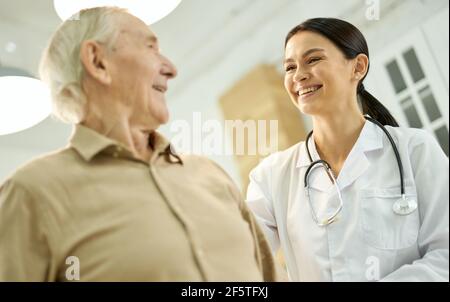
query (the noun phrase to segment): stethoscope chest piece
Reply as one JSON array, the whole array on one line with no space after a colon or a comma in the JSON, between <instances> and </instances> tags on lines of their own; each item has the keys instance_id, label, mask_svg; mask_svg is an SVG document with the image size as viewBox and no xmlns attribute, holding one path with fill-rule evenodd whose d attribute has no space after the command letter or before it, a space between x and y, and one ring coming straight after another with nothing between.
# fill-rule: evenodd
<instances>
[{"instance_id":1,"label":"stethoscope chest piece","mask_svg":"<svg viewBox=\"0 0 450 302\"><path fill-rule=\"evenodd\" d=\"M418 205L416 201L413 199L402 197L402 198L398 200L393 204L392 208L394 213L398 215L402 215L402 216L410 214L416 210Z\"/></svg>"}]
</instances>

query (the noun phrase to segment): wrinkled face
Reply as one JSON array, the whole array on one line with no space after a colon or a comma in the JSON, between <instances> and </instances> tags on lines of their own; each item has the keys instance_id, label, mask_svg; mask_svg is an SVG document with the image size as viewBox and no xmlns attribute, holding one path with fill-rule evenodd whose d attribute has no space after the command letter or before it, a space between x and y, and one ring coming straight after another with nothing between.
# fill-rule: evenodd
<instances>
[{"instance_id":1,"label":"wrinkled face","mask_svg":"<svg viewBox=\"0 0 450 302\"><path fill-rule=\"evenodd\" d=\"M356 84L353 78L354 62L345 58L343 54L331 41L319 34L313 32L303 31L291 37L286 46L284 63L285 75L284 85L292 100L302 113L313 115L331 114L337 110L341 110L350 105L350 101L353 101L356 93Z\"/></svg>"},{"instance_id":2,"label":"wrinkled face","mask_svg":"<svg viewBox=\"0 0 450 302\"><path fill-rule=\"evenodd\" d=\"M158 126L167 122L169 117L165 94L168 88L168 80L176 76L176 69L171 62L160 53L157 38L147 26L139 19L127 14L120 18L120 33L118 37L113 51L110 58L111 87L115 94L123 102L124 108L129 109L129 118L134 120L136 123L151 127Z\"/></svg>"}]
</instances>

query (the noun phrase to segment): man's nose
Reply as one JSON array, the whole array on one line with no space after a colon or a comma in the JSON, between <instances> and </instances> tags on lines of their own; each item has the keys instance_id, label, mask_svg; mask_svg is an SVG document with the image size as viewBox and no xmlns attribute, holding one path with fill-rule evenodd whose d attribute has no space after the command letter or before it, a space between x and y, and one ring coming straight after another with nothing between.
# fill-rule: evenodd
<instances>
[{"instance_id":1,"label":"man's nose","mask_svg":"<svg viewBox=\"0 0 450 302\"><path fill-rule=\"evenodd\" d=\"M170 79L176 77L177 73L177 69L173 63L167 58L163 56L162 55L163 63L163 67L161 73L166 76Z\"/></svg>"}]
</instances>

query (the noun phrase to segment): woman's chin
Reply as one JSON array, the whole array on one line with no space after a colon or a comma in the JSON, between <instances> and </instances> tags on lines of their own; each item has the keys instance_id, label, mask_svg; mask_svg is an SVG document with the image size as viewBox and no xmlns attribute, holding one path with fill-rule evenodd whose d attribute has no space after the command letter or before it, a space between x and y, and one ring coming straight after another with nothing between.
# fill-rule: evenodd
<instances>
[{"instance_id":1,"label":"woman's chin","mask_svg":"<svg viewBox=\"0 0 450 302\"><path fill-rule=\"evenodd\" d=\"M297 103L296 106L302 114L310 115L314 115L318 113L317 106L315 106L315 104L308 103L304 103L300 102L301 103Z\"/></svg>"}]
</instances>

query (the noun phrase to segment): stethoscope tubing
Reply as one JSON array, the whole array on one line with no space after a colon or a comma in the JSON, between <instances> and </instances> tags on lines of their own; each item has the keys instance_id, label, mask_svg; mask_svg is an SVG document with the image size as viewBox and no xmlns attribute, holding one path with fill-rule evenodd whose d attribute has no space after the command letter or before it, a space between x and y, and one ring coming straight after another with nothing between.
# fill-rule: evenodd
<instances>
[{"instance_id":1,"label":"stethoscope tubing","mask_svg":"<svg viewBox=\"0 0 450 302\"><path fill-rule=\"evenodd\" d=\"M397 161L400 178L401 194L402 198L405 198L404 177L403 165L401 159L399 152L395 143L392 137L385 127L381 123L367 115L364 115L365 119L375 124L382 129L388 138L392 147ZM308 183L307 184L308 175L311 170L316 164L321 163L325 165L327 169L331 169L331 166L325 160L321 160L313 161L308 145L310 139L314 131L310 131L305 141L307 153L311 163L305 173L304 180L304 184L305 188L307 187Z\"/></svg>"}]
</instances>

